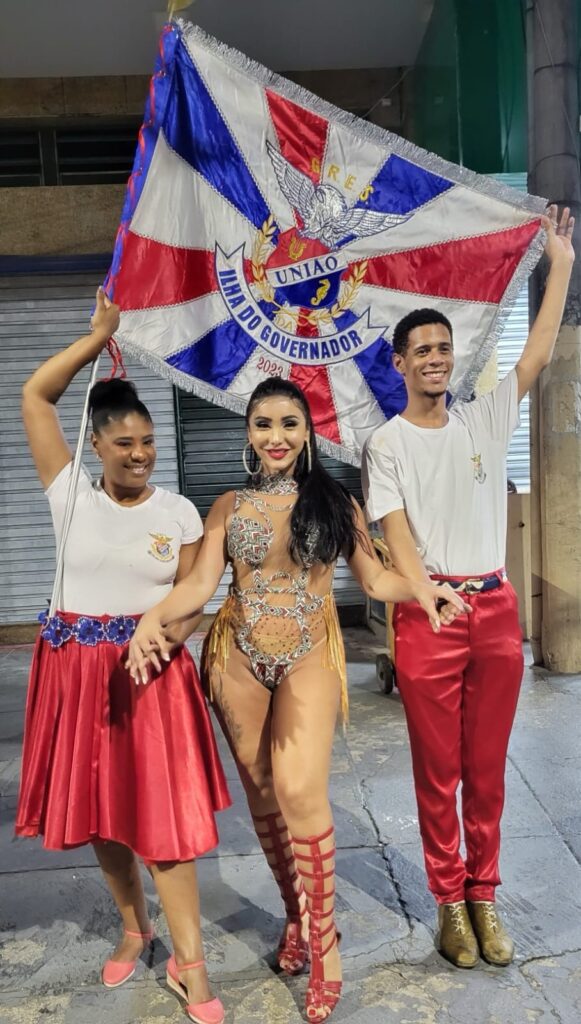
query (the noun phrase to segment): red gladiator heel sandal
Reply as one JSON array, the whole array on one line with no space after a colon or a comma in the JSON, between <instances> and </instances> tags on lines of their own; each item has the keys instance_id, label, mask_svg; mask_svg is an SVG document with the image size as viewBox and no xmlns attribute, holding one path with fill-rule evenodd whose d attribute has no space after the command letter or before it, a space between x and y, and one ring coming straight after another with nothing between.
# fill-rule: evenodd
<instances>
[{"instance_id":1,"label":"red gladiator heel sandal","mask_svg":"<svg viewBox=\"0 0 581 1024\"><path fill-rule=\"evenodd\" d=\"M323 960L335 944L339 944L341 937L333 920L335 888L334 884L328 885L328 880L334 878L335 871L334 866L325 872L325 864L335 856L334 831L333 825L328 831L319 836L302 839L293 838L296 861L312 864L312 872L308 872L298 865L305 886L310 916L309 936L311 971L305 1002L307 1020L320 1023L329 1017L337 1005L341 996L342 981L325 979ZM320 846L330 839L333 845L327 850L322 850ZM310 852L304 854L296 847L306 846ZM325 901L333 901L330 909L325 910Z\"/></svg>"},{"instance_id":2,"label":"red gladiator heel sandal","mask_svg":"<svg viewBox=\"0 0 581 1024\"><path fill-rule=\"evenodd\" d=\"M289 976L295 976L303 971L309 958L309 944L302 936L302 919L309 913L306 902L301 910L300 901L305 892L297 872L290 838L281 814L277 812L261 816L253 816L256 833L280 891L286 911L287 921L277 951L277 961L281 970ZM258 831L261 824L266 824L267 831ZM266 846L266 841L270 841L270 845ZM269 858L274 857L274 864Z\"/></svg>"}]
</instances>

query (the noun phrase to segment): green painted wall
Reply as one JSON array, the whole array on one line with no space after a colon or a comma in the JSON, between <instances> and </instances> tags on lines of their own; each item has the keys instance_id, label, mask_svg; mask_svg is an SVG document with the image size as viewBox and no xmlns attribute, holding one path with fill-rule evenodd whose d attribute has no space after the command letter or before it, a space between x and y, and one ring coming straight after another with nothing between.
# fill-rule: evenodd
<instances>
[{"instance_id":1,"label":"green painted wall","mask_svg":"<svg viewBox=\"0 0 581 1024\"><path fill-rule=\"evenodd\" d=\"M457 33L455 0L435 0L434 9L413 71L405 81L404 106L404 130L407 137L424 148L457 163L461 160L460 148L457 49Z\"/></svg>"},{"instance_id":2,"label":"green painted wall","mask_svg":"<svg viewBox=\"0 0 581 1024\"><path fill-rule=\"evenodd\" d=\"M421 146L482 173L525 171L527 162L526 119L526 50L524 14L522 0L437 0L406 94L406 134Z\"/></svg>"}]
</instances>

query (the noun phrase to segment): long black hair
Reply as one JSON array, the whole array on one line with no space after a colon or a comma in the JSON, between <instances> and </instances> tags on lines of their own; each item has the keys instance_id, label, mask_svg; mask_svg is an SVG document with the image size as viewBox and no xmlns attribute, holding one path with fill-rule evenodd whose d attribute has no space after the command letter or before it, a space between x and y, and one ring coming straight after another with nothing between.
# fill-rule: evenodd
<instances>
[{"instance_id":1,"label":"long black hair","mask_svg":"<svg viewBox=\"0 0 581 1024\"><path fill-rule=\"evenodd\" d=\"M98 381L91 390L89 397L89 406L91 414L93 431L97 433L110 422L122 419L129 413L137 413L146 420L153 424L152 418L146 406L139 398L135 385L129 380L118 378L105 381Z\"/></svg>"},{"instance_id":2,"label":"long black hair","mask_svg":"<svg viewBox=\"0 0 581 1024\"><path fill-rule=\"evenodd\" d=\"M258 403L270 397L281 396L290 399L299 405L306 419L309 438L295 464L293 475L298 485L298 497L293 509L290 525L291 530L290 553L295 563L307 566L317 561L330 566L343 552L348 559L353 554L360 535L356 521L356 510L348 491L325 470L318 455L312 418L307 398L301 389L293 383L280 377L270 377L258 384L250 397L246 411L246 424L249 425L251 413ZM250 467L253 475L258 471L259 461L256 452L252 449ZM307 443L310 451L311 471L307 451Z\"/></svg>"}]
</instances>

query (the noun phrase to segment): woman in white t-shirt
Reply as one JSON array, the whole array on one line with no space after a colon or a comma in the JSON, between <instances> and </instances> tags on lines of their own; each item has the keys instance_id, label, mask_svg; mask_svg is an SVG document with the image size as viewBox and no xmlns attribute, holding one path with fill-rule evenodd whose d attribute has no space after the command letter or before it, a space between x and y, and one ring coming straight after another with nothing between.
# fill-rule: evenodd
<instances>
[{"instance_id":1,"label":"woman in white t-shirt","mask_svg":"<svg viewBox=\"0 0 581 1024\"><path fill-rule=\"evenodd\" d=\"M131 978L138 958L153 939L136 856L147 862L159 893L175 949L168 970L177 991L187 999L190 1018L200 1024L219 1024L223 1019L223 1005L212 997L203 963L195 858L218 844L214 813L231 804L195 665L182 642L195 626L196 617L180 624L171 639L176 643L170 660L147 688L137 688L125 668L127 645L141 614L160 601L193 566L204 530L197 510L186 498L149 484L156 457L152 419L129 381L115 379L96 384L91 393L92 444L104 467L101 479L95 482L82 469L64 556L64 574L58 613L44 621L36 646L30 679L16 833L22 836L42 835L47 849L66 849L91 842L123 921L124 934L101 974L105 986L116 987ZM33 458L49 501L57 540L62 532L72 464L71 452L62 434L55 405L79 370L99 355L118 325L118 311L99 289L91 333L44 363L23 387L23 415Z\"/></svg>"}]
</instances>

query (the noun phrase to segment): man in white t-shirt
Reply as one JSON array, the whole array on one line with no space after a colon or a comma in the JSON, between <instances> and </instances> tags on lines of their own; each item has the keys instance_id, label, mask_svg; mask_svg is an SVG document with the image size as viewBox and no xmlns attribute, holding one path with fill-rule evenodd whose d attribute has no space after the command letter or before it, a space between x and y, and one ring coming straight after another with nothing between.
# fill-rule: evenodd
<instances>
[{"instance_id":1,"label":"man in white t-shirt","mask_svg":"<svg viewBox=\"0 0 581 1024\"><path fill-rule=\"evenodd\" d=\"M363 463L363 486L369 520L379 522L396 568L404 577L445 579L462 588L472 611L433 634L415 604L397 606L394 615L396 675L409 729L419 819L429 885L439 905L439 950L458 967L474 967L480 954L489 962L502 966L511 962L515 949L495 910L506 754L521 681L523 661L516 596L504 570L507 509L506 451L518 419L518 404L551 358L562 315L574 256L571 240L573 221L566 209L557 225L557 207L551 207L545 220L550 268L543 302L518 364L490 394L446 410L446 392L454 362L452 327L445 315L427 308L410 313L394 328L394 364L404 377L408 398L406 409L377 430L366 445ZM460 781L466 858L461 857L456 795Z\"/></svg>"}]
</instances>

